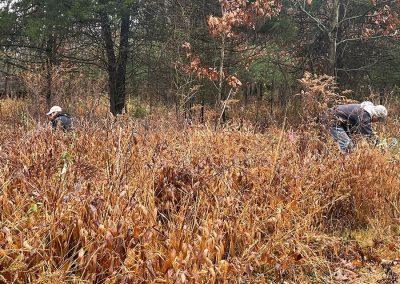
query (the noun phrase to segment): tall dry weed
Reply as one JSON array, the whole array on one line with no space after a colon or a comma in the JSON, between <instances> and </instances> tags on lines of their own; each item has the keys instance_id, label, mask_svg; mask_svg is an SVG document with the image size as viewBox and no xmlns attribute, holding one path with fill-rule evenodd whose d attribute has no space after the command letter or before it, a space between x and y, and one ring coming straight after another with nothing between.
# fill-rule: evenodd
<instances>
[{"instance_id":1,"label":"tall dry weed","mask_svg":"<svg viewBox=\"0 0 400 284\"><path fill-rule=\"evenodd\" d=\"M0 173L0 282L75 282L85 281L97 283L178 282L264 282L268 281L323 282L332 279L332 267L344 260L361 260L366 253L355 242L341 237L341 232L355 229L362 230L377 222L383 227L397 225L400 181L398 173L398 162L390 153L364 148L353 153L351 163L337 156L332 144L304 143L299 133L272 128L265 134L257 133L250 124L239 129L230 125L215 132L209 125L180 128L168 117L158 117L139 122L125 117L88 123L83 122L71 133L53 133L50 129L41 127L30 129L6 127L1 130Z\"/></svg>"}]
</instances>

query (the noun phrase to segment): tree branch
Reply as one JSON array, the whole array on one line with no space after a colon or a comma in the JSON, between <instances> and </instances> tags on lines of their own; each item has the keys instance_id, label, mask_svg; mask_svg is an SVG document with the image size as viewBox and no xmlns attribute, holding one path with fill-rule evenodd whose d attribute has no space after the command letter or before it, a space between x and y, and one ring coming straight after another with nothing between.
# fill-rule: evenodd
<instances>
[{"instance_id":1,"label":"tree branch","mask_svg":"<svg viewBox=\"0 0 400 284\"><path fill-rule=\"evenodd\" d=\"M337 47L338 46L344 43L348 42L364 40L373 40L381 38L392 38L398 33L396 33L392 35L383 35L375 36L367 38L361 38L363 37L355 38L350 38L342 40L341 41L337 43Z\"/></svg>"},{"instance_id":2,"label":"tree branch","mask_svg":"<svg viewBox=\"0 0 400 284\"><path fill-rule=\"evenodd\" d=\"M312 15L306 10L305 11L305 6L301 5L298 1L295 1L295 4L297 4L300 10L304 13L311 19L315 22L317 23L317 27L322 31L325 32L329 32L326 26L322 24L322 22L318 19L316 18Z\"/></svg>"}]
</instances>

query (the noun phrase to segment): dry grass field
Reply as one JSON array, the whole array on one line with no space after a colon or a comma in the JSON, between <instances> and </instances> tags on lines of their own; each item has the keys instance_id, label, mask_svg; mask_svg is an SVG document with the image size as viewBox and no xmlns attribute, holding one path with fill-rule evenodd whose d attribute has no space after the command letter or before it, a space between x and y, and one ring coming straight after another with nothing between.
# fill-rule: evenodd
<instances>
[{"instance_id":1,"label":"dry grass field","mask_svg":"<svg viewBox=\"0 0 400 284\"><path fill-rule=\"evenodd\" d=\"M76 117L74 131L67 133L53 132L43 124L36 124L24 110L27 106L18 101L3 101L0 122L0 283L132 283L145 282L168 283L325 283L347 281L358 283L396 283L396 260L400 258L400 204L400 157L396 150L374 149L362 145L348 157L342 157L331 139L324 141L310 132L272 126L262 133L249 124L229 124L216 130L210 125L185 125L177 122L172 114L150 115L142 120L124 116L115 120L105 117L92 120ZM389 121L382 131L386 136L395 136L399 133L394 121Z\"/></svg>"}]
</instances>

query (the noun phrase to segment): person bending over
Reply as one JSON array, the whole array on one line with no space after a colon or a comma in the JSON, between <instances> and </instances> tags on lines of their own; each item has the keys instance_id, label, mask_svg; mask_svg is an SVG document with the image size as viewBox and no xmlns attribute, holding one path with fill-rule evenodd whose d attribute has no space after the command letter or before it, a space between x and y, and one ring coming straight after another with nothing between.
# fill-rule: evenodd
<instances>
[{"instance_id":1,"label":"person bending over","mask_svg":"<svg viewBox=\"0 0 400 284\"><path fill-rule=\"evenodd\" d=\"M337 142L342 153L349 153L354 146L354 144L351 137L355 134L359 134L376 143L379 141L373 132L372 127L372 123L384 121L389 113L383 105L374 105L372 102L366 101L359 104L351 104L339 105L331 109L333 116L333 122L331 126L331 133L335 141Z\"/></svg>"},{"instance_id":2,"label":"person bending over","mask_svg":"<svg viewBox=\"0 0 400 284\"><path fill-rule=\"evenodd\" d=\"M58 106L53 106L47 114L46 114L50 122L53 129L62 129L63 131L67 131L71 129L72 127L72 120L69 114L63 112L62 108Z\"/></svg>"}]
</instances>

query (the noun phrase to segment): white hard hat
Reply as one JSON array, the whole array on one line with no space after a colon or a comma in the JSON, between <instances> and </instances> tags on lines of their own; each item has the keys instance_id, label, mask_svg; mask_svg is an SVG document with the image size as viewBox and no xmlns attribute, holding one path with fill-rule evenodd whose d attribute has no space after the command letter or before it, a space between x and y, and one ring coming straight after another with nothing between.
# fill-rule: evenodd
<instances>
[{"instance_id":1,"label":"white hard hat","mask_svg":"<svg viewBox=\"0 0 400 284\"><path fill-rule=\"evenodd\" d=\"M46 115L49 115L57 112L61 112L62 110L62 108L58 106L52 106L50 110Z\"/></svg>"}]
</instances>

